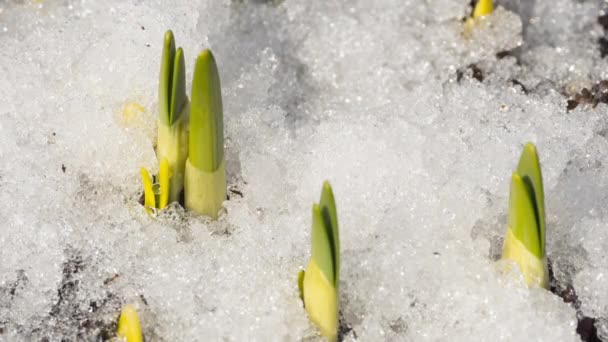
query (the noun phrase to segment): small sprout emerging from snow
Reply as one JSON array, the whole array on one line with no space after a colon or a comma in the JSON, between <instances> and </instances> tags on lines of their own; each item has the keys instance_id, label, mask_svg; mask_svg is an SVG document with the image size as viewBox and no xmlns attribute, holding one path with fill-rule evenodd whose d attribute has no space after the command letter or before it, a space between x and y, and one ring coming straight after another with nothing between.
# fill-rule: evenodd
<instances>
[{"instance_id":1,"label":"small sprout emerging from snow","mask_svg":"<svg viewBox=\"0 0 608 342\"><path fill-rule=\"evenodd\" d=\"M190 105L185 88L185 70L183 50L175 47L173 34L170 30L165 33L161 65L159 87L159 107L157 157L160 162L157 184L153 182L147 170L142 168L141 175L144 187L144 204L149 214L155 209L162 209L169 203L179 200L184 190L185 208L216 219L226 197L226 186L224 153L223 112L219 74L212 52L206 49L197 58L192 85L192 101Z\"/></svg>"},{"instance_id":2,"label":"small sprout emerging from snow","mask_svg":"<svg viewBox=\"0 0 608 342\"><path fill-rule=\"evenodd\" d=\"M337 340L339 321L339 297L338 293L340 261L340 247L337 214L333 193L330 184L326 181L323 186L321 197L319 204L313 204L312 215L312 239L311 258L305 270L298 273L298 284L304 304L310 318L319 328L328 341L332 342Z\"/></svg>"},{"instance_id":3,"label":"small sprout emerging from snow","mask_svg":"<svg viewBox=\"0 0 608 342\"><path fill-rule=\"evenodd\" d=\"M219 73L213 55L210 50L205 50L197 57L192 84L192 94L189 145L189 153L185 169L185 208L203 215L216 219L226 197L226 184L224 150L223 119L223 111Z\"/></svg>"},{"instance_id":4,"label":"small sprout emerging from snow","mask_svg":"<svg viewBox=\"0 0 608 342\"><path fill-rule=\"evenodd\" d=\"M476 4L474 8L472 17L475 18L481 17L490 14L493 10L494 6L493 5L493 1L491 0L479 0Z\"/></svg>"},{"instance_id":5,"label":"small sprout emerging from snow","mask_svg":"<svg viewBox=\"0 0 608 342\"><path fill-rule=\"evenodd\" d=\"M188 98L186 94L184 53L181 47L176 50L173 34L170 30L165 33L159 81L159 109L157 155L158 160L167 159L169 166L170 193L169 198L170 202L178 201L184 186L184 172L185 162L188 156Z\"/></svg>"},{"instance_id":6,"label":"small sprout emerging from snow","mask_svg":"<svg viewBox=\"0 0 608 342\"><path fill-rule=\"evenodd\" d=\"M504 242L502 258L514 261L519 267L528 285L548 288L548 267L545 250L545 219L544 196L541 170L536 148L532 143L527 143L524 148L517 169L512 175L509 206L508 228Z\"/></svg>"},{"instance_id":7,"label":"small sprout emerging from snow","mask_svg":"<svg viewBox=\"0 0 608 342\"><path fill-rule=\"evenodd\" d=\"M163 158L160 163L158 178L158 183L153 183L148 171L142 167L140 171L144 190L144 205L148 213L152 213L154 208L161 209L165 208L169 202L170 183L169 178L169 164L166 158Z\"/></svg>"},{"instance_id":8,"label":"small sprout emerging from snow","mask_svg":"<svg viewBox=\"0 0 608 342\"><path fill-rule=\"evenodd\" d=\"M117 334L123 341L130 342L142 342L143 340L140 324L137 312L132 305L127 304L123 308L119 318L117 330Z\"/></svg>"},{"instance_id":9,"label":"small sprout emerging from snow","mask_svg":"<svg viewBox=\"0 0 608 342\"><path fill-rule=\"evenodd\" d=\"M488 15L492 13L494 8L493 4L493 0L479 0L475 5L473 11L472 16L466 19L465 26L465 35L469 35L471 30L475 24L477 19Z\"/></svg>"}]
</instances>

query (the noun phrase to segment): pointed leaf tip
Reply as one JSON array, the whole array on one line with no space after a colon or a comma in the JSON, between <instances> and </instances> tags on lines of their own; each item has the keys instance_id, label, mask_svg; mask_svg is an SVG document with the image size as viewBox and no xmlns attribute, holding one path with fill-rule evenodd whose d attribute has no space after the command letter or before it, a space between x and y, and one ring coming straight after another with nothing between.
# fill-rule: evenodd
<instances>
[{"instance_id":1,"label":"pointed leaf tip","mask_svg":"<svg viewBox=\"0 0 608 342\"><path fill-rule=\"evenodd\" d=\"M174 36L172 30L171 31L170 29L166 31L164 38L164 47L174 45Z\"/></svg>"},{"instance_id":2,"label":"pointed leaf tip","mask_svg":"<svg viewBox=\"0 0 608 342\"><path fill-rule=\"evenodd\" d=\"M185 71L185 65L183 49L180 47L176 51L173 63L172 74L171 88L169 121L170 125L173 125L181 114L187 100L186 92Z\"/></svg>"},{"instance_id":3,"label":"pointed leaf tip","mask_svg":"<svg viewBox=\"0 0 608 342\"><path fill-rule=\"evenodd\" d=\"M159 78L159 118L163 123L170 124L170 117L172 88L171 84L173 79L173 66L176 52L175 43L172 31L168 30L165 34L163 43L163 47L161 61L161 66Z\"/></svg>"},{"instance_id":4,"label":"pointed leaf tip","mask_svg":"<svg viewBox=\"0 0 608 342\"><path fill-rule=\"evenodd\" d=\"M213 55L210 50L205 50L197 56L192 86L190 109L190 129L189 158L194 167L211 172L216 171L224 157L223 110L219 73Z\"/></svg>"}]
</instances>

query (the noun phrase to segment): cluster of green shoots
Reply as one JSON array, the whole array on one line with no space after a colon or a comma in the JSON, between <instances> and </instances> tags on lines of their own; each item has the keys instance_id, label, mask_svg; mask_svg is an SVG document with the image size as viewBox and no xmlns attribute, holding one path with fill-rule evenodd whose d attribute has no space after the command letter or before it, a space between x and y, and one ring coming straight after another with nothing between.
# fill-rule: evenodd
<instances>
[{"instance_id":1,"label":"cluster of green shoots","mask_svg":"<svg viewBox=\"0 0 608 342\"><path fill-rule=\"evenodd\" d=\"M145 198L144 203L148 211L165 208L169 202L179 201L183 192L185 208L216 219L226 195L223 140L223 114L219 75L214 58L209 50L205 50L197 57L192 85L191 102L186 95L184 56L181 48L176 50L172 32L168 31L165 36L162 58L159 87L159 109L157 155L159 162L159 172L153 181L145 168L141 169ZM545 214L542 176L538 156L534 145L528 142L525 146L516 170L512 175L509 205L508 228L504 241L502 259L513 261L523 275L527 284L532 287L548 288L549 277L545 249ZM298 274L298 285L305 308L311 320L330 342L337 341L339 325L339 296L340 246L337 212L333 192L329 182L324 182L319 203L312 206L312 224L311 257L307 267ZM127 304L120 316L117 333L129 342L141 342L143 337L135 308ZM480 0L475 7L471 20L488 14L493 10L492 0Z\"/></svg>"},{"instance_id":2,"label":"cluster of green shoots","mask_svg":"<svg viewBox=\"0 0 608 342\"><path fill-rule=\"evenodd\" d=\"M145 168L140 169L144 190L144 204L149 213L157 209L162 209L172 202L179 202L183 193L185 209L216 219L226 198L226 183L224 159L223 112L219 74L213 55L210 50L205 50L197 56L192 84L191 102L186 94L184 53L181 47L176 50L173 33L169 30L165 35L161 63L159 82L158 134L156 150L159 166L158 175L153 179Z\"/></svg>"},{"instance_id":3,"label":"cluster of green shoots","mask_svg":"<svg viewBox=\"0 0 608 342\"><path fill-rule=\"evenodd\" d=\"M539 287L547 289L549 285L549 278L547 260L545 252L545 214L542 175L538 156L535 146L531 143L527 143L524 148L517 167L511 178L508 227L504 241L502 259L513 261L509 265L517 267L530 287ZM320 331L329 342L337 341L339 326L339 295L340 245L337 212L333 192L329 183L325 181L319 203L312 206L312 228L311 257L306 269L298 274L298 283L300 294L311 321L317 325Z\"/></svg>"}]
</instances>

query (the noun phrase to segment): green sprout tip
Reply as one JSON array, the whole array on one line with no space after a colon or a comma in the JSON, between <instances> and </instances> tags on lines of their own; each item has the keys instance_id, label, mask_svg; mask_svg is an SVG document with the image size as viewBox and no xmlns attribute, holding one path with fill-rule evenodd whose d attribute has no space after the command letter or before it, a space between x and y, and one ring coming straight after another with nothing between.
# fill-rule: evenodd
<instances>
[{"instance_id":1,"label":"green sprout tip","mask_svg":"<svg viewBox=\"0 0 608 342\"><path fill-rule=\"evenodd\" d=\"M527 143L524 148L517 169L512 175L509 207L508 230L504 241L502 258L514 261L520 269L528 285L548 288L548 267L545 252L545 213L543 187L541 170L536 148L532 143Z\"/></svg>"},{"instance_id":2,"label":"green sprout tip","mask_svg":"<svg viewBox=\"0 0 608 342\"><path fill-rule=\"evenodd\" d=\"M186 164L185 181L185 202L186 208L216 219L226 197L226 188L224 150L223 111L219 73L214 57L210 50L205 50L197 57L192 85L192 99L190 107L190 121L189 154Z\"/></svg>"},{"instance_id":3,"label":"green sprout tip","mask_svg":"<svg viewBox=\"0 0 608 342\"><path fill-rule=\"evenodd\" d=\"M339 294L338 296L340 261L340 249L337 213L332 189L327 180L323 185L321 197L319 204L313 204L312 213L312 236L311 257L305 272L301 271L298 275L298 284L305 306L310 318L319 328L328 341L336 341L338 332Z\"/></svg>"},{"instance_id":4,"label":"green sprout tip","mask_svg":"<svg viewBox=\"0 0 608 342\"><path fill-rule=\"evenodd\" d=\"M167 159L169 163L171 190L169 197L169 202L178 201L184 186L184 172L185 164L188 154L188 116L189 102L186 93L184 53L181 47L176 50L173 34L170 30L165 33L159 80L159 110L157 152L158 160Z\"/></svg>"}]
</instances>

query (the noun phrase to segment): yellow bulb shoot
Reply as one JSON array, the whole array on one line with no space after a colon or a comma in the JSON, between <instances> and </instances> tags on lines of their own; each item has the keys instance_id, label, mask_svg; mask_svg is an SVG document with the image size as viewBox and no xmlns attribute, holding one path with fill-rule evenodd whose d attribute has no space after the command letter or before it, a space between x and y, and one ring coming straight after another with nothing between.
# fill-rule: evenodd
<instances>
[{"instance_id":1,"label":"yellow bulb shoot","mask_svg":"<svg viewBox=\"0 0 608 342\"><path fill-rule=\"evenodd\" d=\"M333 342L337 340L337 336L339 325L339 306L336 288L333 285L325 276L313 258L308 263L302 285L304 290L303 292L304 304L311 321L318 326L322 334L326 337L328 342Z\"/></svg>"},{"instance_id":2,"label":"yellow bulb shoot","mask_svg":"<svg viewBox=\"0 0 608 342\"><path fill-rule=\"evenodd\" d=\"M476 18L488 15L489 14L493 11L494 6L493 5L493 1L491 0L479 0L475 6L474 9L473 14L473 18Z\"/></svg>"},{"instance_id":3,"label":"yellow bulb shoot","mask_svg":"<svg viewBox=\"0 0 608 342\"><path fill-rule=\"evenodd\" d=\"M329 342L337 341L339 325L339 291L340 247L337 214L333 193L330 184L326 181L323 186L321 198L318 204L313 205L311 258L305 270L298 273L298 285L305 308L312 322L316 324Z\"/></svg>"},{"instance_id":4,"label":"yellow bulb shoot","mask_svg":"<svg viewBox=\"0 0 608 342\"><path fill-rule=\"evenodd\" d=\"M127 342L142 342L143 340L140 323L137 312L133 306L128 304L123 309L120 315L118 323L117 331L117 335L122 338Z\"/></svg>"},{"instance_id":5,"label":"yellow bulb shoot","mask_svg":"<svg viewBox=\"0 0 608 342\"><path fill-rule=\"evenodd\" d=\"M508 227L503 246L502 259L514 261L523 275L528 285L548 288L549 284L548 267L545 251L545 215L543 185L539 159L534 144L528 143L524 148L517 169L512 175L509 205Z\"/></svg>"}]
</instances>

